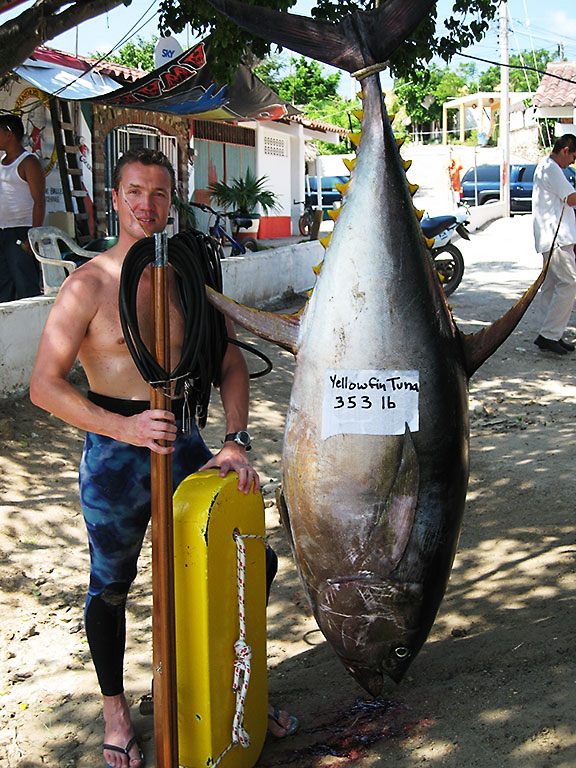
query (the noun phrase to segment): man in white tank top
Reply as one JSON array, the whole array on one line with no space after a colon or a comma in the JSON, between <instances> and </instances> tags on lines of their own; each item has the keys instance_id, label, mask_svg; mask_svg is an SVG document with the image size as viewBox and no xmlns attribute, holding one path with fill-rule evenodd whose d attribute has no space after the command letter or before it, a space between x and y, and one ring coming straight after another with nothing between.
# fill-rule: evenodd
<instances>
[{"instance_id":1,"label":"man in white tank top","mask_svg":"<svg viewBox=\"0 0 576 768\"><path fill-rule=\"evenodd\" d=\"M39 265L30 249L27 239L28 230L32 227L42 226L45 213L45 177L43 169L37 157L23 148L24 127L21 120L16 114L0 114L0 153L4 153L0 165L0 302L40 295L40 272Z\"/></svg>"}]
</instances>

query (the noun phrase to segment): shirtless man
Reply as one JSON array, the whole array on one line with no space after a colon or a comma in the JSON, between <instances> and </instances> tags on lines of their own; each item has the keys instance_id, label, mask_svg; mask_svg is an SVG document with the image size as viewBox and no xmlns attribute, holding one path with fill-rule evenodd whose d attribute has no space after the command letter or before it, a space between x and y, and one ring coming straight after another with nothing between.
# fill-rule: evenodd
<instances>
[{"instance_id":1,"label":"shirtless man","mask_svg":"<svg viewBox=\"0 0 576 768\"><path fill-rule=\"evenodd\" d=\"M222 477L232 470L239 475L238 489L245 493L259 491L259 477L246 458L246 448L230 439L213 458L194 424L188 436L181 432L181 405L173 411L149 409L149 386L140 376L125 343L119 317L118 298L121 269L126 254L135 241L165 229L174 187L174 172L163 154L145 150L124 155L119 162L114 176L113 203L119 219L119 243L72 273L63 285L45 326L31 380L30 395L34 403L87 433L80 469L80 495L90 543L91 563L90 583L85 614L86 631L103 698L105 759L110 768L140 768L144 759L136 742L123 686L123 659L125 639L125 605L150 513L150 451L172 454L174 487L195 470L219 466ZM229 344L223 359L220 392L225 413L227 435L247 429L249 384L245 360L237 346ZM183 319L174 283L170 279L170 360L180 360L183 331ZM145 271L138 290L139 328L145 341L149 338L150 270ZM85 370L90 388L88 398L68 383L67 377L77 356ZM281 711L279 718L270 717L269 728L278 737L286 736L293 726L293 718ZM232 324L227 320L227 334L234 336Z\"/></svg>"}]
</instances>

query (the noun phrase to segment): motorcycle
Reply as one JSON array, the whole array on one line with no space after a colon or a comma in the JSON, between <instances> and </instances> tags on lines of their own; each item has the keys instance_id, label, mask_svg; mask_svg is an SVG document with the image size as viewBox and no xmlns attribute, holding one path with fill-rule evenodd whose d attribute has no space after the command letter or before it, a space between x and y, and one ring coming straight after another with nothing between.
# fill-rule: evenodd
<instances>
[{"instance_id":1,"label":"motorcycle","mask_svg":"<svg viewBox=\"0 0 576 768\"><path fill-rule=\"evenodd\" d=\"M458 236L466 240L470 239L466 226L469 222L468 215L461 213L457 213L453 215L423 218L420 223L424 236L433 242L430 248L431 256L440 279L446 296L451 295L461 282L464 271L464 261L461 251L452 243Z\"/></svg>"}]
</instances>

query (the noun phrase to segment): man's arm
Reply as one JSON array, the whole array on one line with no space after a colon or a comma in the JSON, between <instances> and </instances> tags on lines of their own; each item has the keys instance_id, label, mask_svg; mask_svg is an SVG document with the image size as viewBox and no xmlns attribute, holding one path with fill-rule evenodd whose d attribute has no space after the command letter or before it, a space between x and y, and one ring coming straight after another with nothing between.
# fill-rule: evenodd
<instances>
[{"instance_id":1,"label":"man's arm","mask_svg":"<svg viewBox=\"0 0 576 768\"><path fill-rule=\"evenodd\" d=\"M33 216L32 227L39 227L43 225L45 214L45 174L40 162L35 156L30 155L23 160L19 167L20 175L28 184L33 201Z\"/></svg>"},{"instance_id":2,"label":"man's arm","mask_svg":"<svg viewBox=\"0 0 576 768\"><path fill-rule=\"evenodd\" d=\"M76 358L97 308L97 298L100 293L99 281L79 272L73 273L65 282L55 302L42 335L30 383L30 396L33 403L68 423L83 430L93 432L135 445L147 447L158 453L172 453L173 447L158 445L157 440L174 440L176 432L173 413L161 410L149 410L135 416L127 417L112 413L92 403L66 380Z\"/></svg>"},{"instance_id":3,"label":"man's arm","mask_svg":"<svg viewBox=\"0 0 576 768\"><path fill-rule=\"evenodd\" d=\"M247 366L241 350L235 344L228 344L222 366L220 393L226 419L226 433L247 429L249 407L249 376ZM261 488L258 475L249 462L246 453L246 449L234 442L225 442L221 450L202 469L214 467L220 468L220 473L223 478L229 471L236 471L239 476L238 489L248 495L252 487L254 494ZM226 319L228 337L236 338L234 327L230 320Z\"/></svg>"}]
</instances>

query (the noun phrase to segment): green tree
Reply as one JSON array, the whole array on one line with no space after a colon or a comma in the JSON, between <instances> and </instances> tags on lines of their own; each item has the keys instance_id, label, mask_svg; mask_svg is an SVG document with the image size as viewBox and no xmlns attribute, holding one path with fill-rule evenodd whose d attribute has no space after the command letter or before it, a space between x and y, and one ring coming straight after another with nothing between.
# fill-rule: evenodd
<instances>
[{"instance_id":1,"label":"green tree","mask_svg":"<svg viewBox=\"0 0 576 768\"><path fill-rule=\"evenodd\" d=\"M283 77L282 73L286 66L285 57L276 53L265 56L253 69L254 73L269 87L277 91Z\"/></svg>"},{"instance_id":2,"label":"green tree","mask_svg":"<svg viewBox=\"0 0 576 768\"><path fill-rule=\"evenodd\" d=\"M440 121L442 117L442 106L445 101L477 90L474 80L475 69L469 65L462 65L455 69L447 67L441 68L432 64L428 69L414 72L410 79L399 78L395 84L395 93L400 104L404 107L406 112L416 124L431 121Z\"/></svg>"},{"instance_id":3,"label":"green tree","mask_svg":"<svg viewBox=\"0 0 576 768\"><path fill-rule=\"evenodd\" d=\"M303 57L296 58L291 56L287 62L277 56L268 57L254 69L255 73L284 99L293 104L304 105L338 97L337 91L341 75L339 71L332 74L326 74L321 64Z\"/></svg>"},{"instance_id":4,"label":"green tree","mask_svg":"<svg viewBox=\"0 0 576 768\"><path fill-rule=\"evenodd\" d=\"M509 56L509 64L513 66L509 71L509 87L511 91L537 91L541 76L538 72L530 71L527 67L545 72L547 64L557 58L545 49L539 49L535 51L524 51L519 54L513 54ZM501 77L501 66L492 66L485 70L480 76L479 80L480 90L485 91L499 90Z\"/></svg>"},{"instance_id":5,"label":"green tree","mask_svg":"<svg viewBox=\"0 0 576 768\"><path fill-rule=\"evenodd\" d=\"M351 117L352 110L361 108L358 101L350 102L340 97L337 91L341 75L340 71L328 74L318 62L301 57L297 58L283 54L273 54L268 56L255 67L254 71L267 85L288 101L297 105L307 117L319 120L348 129L352 127ZM337 145L321 142L316 142L322 154L338 154L350 151L349 142L342 141Z\"/></svg>"},{"instance_id":6,"label":"green tree","mask_svg":"<svg viewBox=\"0 0 576 768\"><path fill-rule=\"evenodd\" d=\"M408 77L415 68L421 68L437 54L447 61L456 53L482 38L500 4L500 0L454 0L453 9L447 20L442 19L437 30L437 11L435 5L416 31L391 57L390 66L393 75ZM27 58L38 45L86 20L129 0L38 0L32 7L0 26L0 75L4 75ZM212 59L218 76L226 75L235 69L247 50L260 59L270 52L272 44L242 30L234 23L220 14L205 0L160 0L160 29L181 32L188 22L196 36L211 35ZM319 0L312 12L313 17L330 20L340 20L359 10L369 10L376 0ZM295 0L257 0L258 4L285 11L295 5Z\"/></svg>"},{"instance_id":7,"label":"green tree","mask_svg":"<svg viewBox=\"0 0 576 768\"><path fill-rule=\"evenodd\" d=\"M100 52L96 52L91 54L94 58L103 59L118 64L128 66L134 68L140 68L146 71L151 71L155 68L154 63L154 49L159 36L153 36L151 40L146 40L139 36L134 41L129 41L115 54L108 55Z\"/></svg>"},{"instance_id":8,"label":"green tree","mask_svg":"<svg viewBox=\"0 0 576 768\"><path fill-rule=\"evenodd\" d=\"M500 4L500 0L454 0L453 9L448 19L442 19L437 27L437 10L435 5L413 35L411 40L405 42L390 58L391 74L408 78L412 72L429 63L436 54L448 62L453 54L482 39ZM234 23L214 10L207 0L160 0L160 28L180 32L189 22L193 33L200 36L210 33L214 67L218 76L234 70L248 48L260 59L270 52L272 44L238 28ZM317 0L317 6L310 12L315 18L336 21L340 20L360 10L368 10L374 6L374 0ZM294 6L295 0L257 0L257 4L285 11Z\"/></svg>"},{"instance_id":9,"label":"green tree","mask_svg":"<svg viewBox=\"0 0 576 768\"><path fill-rule=\"evenodd\" d=\"M353 113L363 108L359 99L352 101L336 96L325 100L306 105L304 111L307 117L344 128L349 131L359 131L360 125ZM315 142L321 154L345 154L355 150L349 139L341 139L338 145L319 141Z\"/></svg>"}]
</instances>

